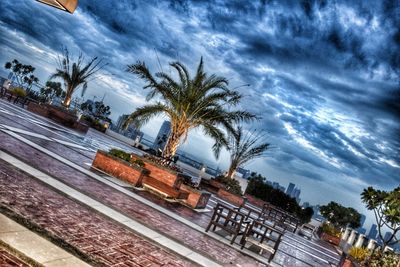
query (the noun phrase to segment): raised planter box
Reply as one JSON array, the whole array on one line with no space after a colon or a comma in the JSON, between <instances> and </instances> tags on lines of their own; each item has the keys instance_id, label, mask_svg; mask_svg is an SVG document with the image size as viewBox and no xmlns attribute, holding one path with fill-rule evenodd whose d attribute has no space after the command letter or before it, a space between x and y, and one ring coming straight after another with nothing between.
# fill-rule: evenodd
<instances>
[{"instance_id":1,"label":"raised planter box","mask_svg":"<svg viewBox=\"0 0 400 267\"><path fill-rule=\"evenodd\" d=\"M228 202L237 206L241 206L245 204L247 200L246 198L235 194L233 194L222 188L220 188L217 193L217 196L222 199Z\"/></svg>"},{"instance_id":2,"label":"raised planter box","mask_svg":"<svg viewBox=\"0 0 400 267\"><path fill-rule=\"evenodd\" d=\"M340 241L340 237L333 236L326 233L322 233L321 235L321 239L330 243L336 246L339 246Z\"/></svg>"},{"instance_id":3,"label":"raised planter box","mask_svg":"<svg viewBox=\"0 0 400 267\"><path fill-rule=\"evenodd\" d=\"M135 165L132 165L127 162L123 160L108 154L107 152L102 151L98 150L96 154L95 158L92 164L92 167L99 169L110 175L114 177L125 181L131 184L136 187L141 186L144 176L148 175L149 171L145 169L139 167Z\"/></svg>"},{"instance_id":4,"label":"raised planter box","mask_svg":"<svg viewBox=\"0 0 400 267\"><path fill-rule=\"evenodd\" d=\"M54 106L45 104L40 104L32 101L27 104L27 110L37 114L41 116L46 117L65 126L72 128L85 133L88 131L89 128L90 127L76 120L79 118L76 115L72 114Z\"/></svg>"},{"instance_id":5,"label":"raised planter box","mask_svg":"<svg viewBox=\"0 0 400 267\"><path fill-rule=\"evenodd\" d=\"M224 185L218 182L213 179L202 179L200 185L201 187L214 194L217 194L219 189L222 188L224 188Z\"/></svg>"},{"instance_id":6,"label":"raised planter box","mask_svg":"<svg viewBox=\"0 0 400 267\"><path fill-rule=\"evenodd\" d=\"M166 184L174 188L175 188L179 189L182 183L182 179L179 175L179 173L172 170L168 168L158 164L150 160L145 158L138 155L132 154L132 158L142 160L144 163L144 169L148 170L150 172L149 176L158 180L161 182Z\"/></svg>"},{"instance_id":7,"label":"raised planter box","mask_svg":"<svg viewBox=\"0 0 400 267\"><path fill-rule=\"evenodd\" d=\"M267 204L268 203L251 195L247 194L245 194L245 196L247 200L247 202L251 204L260 208L261 208L265 205L263 204Z\"/></svg>"},{"instance_id":8,"label":"raised planter box","mask_svg":"<svg viewBox=\"0 0 400 267\"><path fill-rule=\"evenodd\" d=\"M180 189L185 192L189 193L189 195L187 199L183 201L186 204L191 207L195 209L201 209L206 208L208 202L211 195L210 193L200 190L198 190L194 188L184 184L181 184Z\"/></svg>"}]
</instances>

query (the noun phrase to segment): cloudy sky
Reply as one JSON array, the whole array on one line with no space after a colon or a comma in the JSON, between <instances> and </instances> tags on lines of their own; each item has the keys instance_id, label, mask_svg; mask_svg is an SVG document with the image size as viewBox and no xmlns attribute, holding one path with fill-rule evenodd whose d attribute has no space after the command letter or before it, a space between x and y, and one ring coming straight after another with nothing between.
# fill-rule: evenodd
<instances>
[{"instance_id":1,"label":"cloudy sky","mask_svg":"<svg viewBox=\"0 0 400 267\"><path fill-rule=\"evenodd\" d=\"M267 1L222 0L206 1L160 1L146 0L97 1L80 0L78 9L73 15L45 6L33 0L1 0L0 5L0 65L13 58L34 65L41 82L45 82L56 66L55 60L63 45L76 55L80 50L88 57L99 56L109 63L97 80L91 83L85 97L89 98L106 96L105 102L112 107L112 118L116 119L121 113L128 113L145 103L142 83L124 71L127 65L142 59L154 71L171 71L167 63L178 59L193 70L201 57L205 58L206 71L229 78L230 86L245 95L243 106L263 117L259 122L245 127L263 129L269 133L268 141L274 145L267 158L258 160L246 166L285 186L291 181L302 188L301 200L323 204L335 200L364 212L359 196L363 188L370 185L384 189L391 189L400 184L399 121L400 8L398 1ZM184 148L199 156L212 159L211 142L199 133L193 132ZM163 117L150 122L144 129L147 134L155 136ZM223 169L227 164L226 153L217 162ZM1 66L0 75L7 76L6 70Z\"/></svg>"}]
</instances>

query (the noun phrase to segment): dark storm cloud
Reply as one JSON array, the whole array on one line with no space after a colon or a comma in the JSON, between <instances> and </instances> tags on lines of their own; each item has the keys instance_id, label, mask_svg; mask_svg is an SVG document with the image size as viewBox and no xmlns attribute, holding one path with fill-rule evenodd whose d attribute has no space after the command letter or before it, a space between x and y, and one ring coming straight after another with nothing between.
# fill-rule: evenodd
<instances>
[{"instance_id":1,"label":"dark storm cloud","mask_svg":"<svg viewBox=\"0 0 400 267\"><path fill-rule=\"evenodd\" d=\"M313 182L318 181L334 184L339 174L362 182L353 186L364 183L385 186L394 186L400 183L399 127L400 103L399 82L400 50L400 5L398 1L330 1L318 0L286 1L245 1L239 0L191 1L187 0L163 1L98 1L80 0L77 12L73 15L46 8L34 1L13 0L2 0L0 4L1 31L0 46L11 50L16 54L23 54L30 51L26 43L14 43L18 39L6 38L14 32L20 32L27 36L41 49L57 52L63 44L76 51L82 50L88 57L97 55L103 57L109 64L106 70L128 88L124 93L130 93L140 98L143 94L134 77L124 72L125 66L139 60L145 60L154 71L159 70L157 56L164 67L168 61L179 59L190 67L194 67L200 56L204 56L207 70L227 76L233 86L250 83L251 87L237 87L246 96L243 105L263 118L251 127L267 131L274 146L273 155L265 161L271 166L289 175L294 174L309 180L311 187ZM118 103L110 103L117 112L128 112ZM2 53L0 60L9 59ZM119 99L117 93L109 92Z\"/></svg>"}]
</instances>

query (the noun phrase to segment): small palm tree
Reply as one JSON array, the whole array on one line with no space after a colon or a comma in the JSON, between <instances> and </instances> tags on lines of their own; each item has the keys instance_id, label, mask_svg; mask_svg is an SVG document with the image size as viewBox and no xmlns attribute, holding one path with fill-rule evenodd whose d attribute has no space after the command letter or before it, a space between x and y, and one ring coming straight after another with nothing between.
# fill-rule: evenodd
<instances>
[{"instance_id":1,"label":"small palm tree","mask_svg":"<svg viewBox=\"0 0 400 267\"><path fill-rule=\"evenodd\" d=\"M229 142L228 149L230 152L230 165L226 177L233 178L237 168L243 165L253 159L265 156L271 145L269 143L265 143L260 140L266 136L255 130L250 132L245 133L242 128L243 127L238 127L237 131L229 136Z\"/></svg>"},{"instance_id":2,"label":"small palm tree","mask_svg":"<svg viewBox=\"0 0 400 267\"><path fill-rule=\"evenodd\" d=\"M232 110L232 108L239 104L242 97L237 91L228 89L228 82L225 78L214 75L208 75L204 72L202 57L195 75L193 79L184 65L179 62L170 63L171 67L176 70L179 78L177 81L167 74L163 72L156 73L154 77L147 68L144 62L138 62L133 65L129 65L127 71L136 75L147 82L143 89L151 89L147 96L148 101L159 95L159 100L153 104L149 104L139 108L130 115L124 125L127 126L133 122L137 128L146 123L152 118L158 115L162 114L168 117L171 123L171 132L162 156L166 158L170 158L174 156L181 141L186 139L190 130L198 127L202 128L204 133L214 139L213 151L218 158L220 150L223 146L227 146L227 139L221 128L222 127L231 132L234 132L234 124L243 121L249 121L255 118L254 114L241 110Z\"/></svg>"},{"instance_id":3,"label":"small palm tree","mask_svg":"<svg viewBox=\"0 0 400 267\"><path fill-rule=\"evenodd\" d=\"M61 57L58 57L58 67L55 73L50 76L50 79L56 78L60 78L64 81L65 89L65 96L63 104L66 108L69 108L71 102L72 96L76 90L82 85L82 97L86 91L89 78L92 76L106 65L101 62L103 61L95 57L88 61L87 65L84 65L85 58L81 52L76 62L71 62L70 56L68 51L69 50L65 48Z\"/></svg>"}]
</instances>

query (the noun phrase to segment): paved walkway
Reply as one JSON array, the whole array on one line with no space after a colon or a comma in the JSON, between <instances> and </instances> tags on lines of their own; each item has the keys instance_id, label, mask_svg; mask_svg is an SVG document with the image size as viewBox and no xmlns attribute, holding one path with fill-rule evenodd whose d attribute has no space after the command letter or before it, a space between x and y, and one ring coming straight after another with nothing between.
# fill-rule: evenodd
<instances>
[{"instance_id":1,"label":"paved walkway","mask_svg":"<svg viewBox=\"0 0 400 267\"><path fill-rule=\"evenodd\" d=\"M15 214L29 220L29 222L47 231L47 234L55 238L64 240L69 245L87 255L96 262L112 266L141 266L145 265L152 266L196 266L193 263L156 245L114 221L108 219L99 213L76 202L52 190L31 176L0 160L0 205ZM42 176L43 180L48 177Z\"/></svg>"},{"instance_id":2,"label":"paved walkway","mask_svg":"<svg viewBox=\"0 0 400 267\"><path fill-rule=\"evenodd\" d=\"M38 263L46 267L54 267L58 266L69 267L88 267L90 265L77 258L69 253L31 231L5 216L0 213L0 240L19 252L28 257L35 260ZM29 265L25 263L3 250L3 257L0 256L0 266L6 266L7 259L15 263L15 265L9 264L11 266L25 266Z\"/></svg>"}]
</instances>

